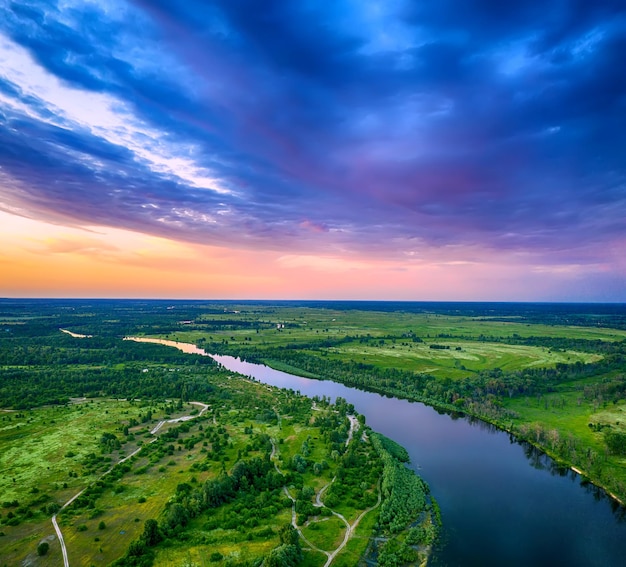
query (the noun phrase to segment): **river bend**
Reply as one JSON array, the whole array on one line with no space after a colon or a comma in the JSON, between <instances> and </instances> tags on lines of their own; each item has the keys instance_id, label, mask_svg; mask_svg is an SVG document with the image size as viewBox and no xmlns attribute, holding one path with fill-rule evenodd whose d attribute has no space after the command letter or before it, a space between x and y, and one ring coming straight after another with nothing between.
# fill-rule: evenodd
<instances>
[{"instance_id":1,"label":"river bend","mask_svg":"<svg viewBox=\"0 0 626 567\"><path fill-rule=\"evenodd\" d=\"M426 405L354 389L335 382L308 379L223 355L210 355L226 368L278 387L292 389L309 396L343 397L365 416L367 425L405 446L411 458L411 465L428 483L441 509L444 526L441 542L435 550L430 564L449 567L552 567L561 565L571 567L620 567L626 564L626 526L624 511L593 485L582 484L579 475L568 469L559 469L551 459L527 444L518 442L508 434L478 420L441 413ZM151 339L191 353L207 354L193 345Z\"/></svg>"}]
</instances>

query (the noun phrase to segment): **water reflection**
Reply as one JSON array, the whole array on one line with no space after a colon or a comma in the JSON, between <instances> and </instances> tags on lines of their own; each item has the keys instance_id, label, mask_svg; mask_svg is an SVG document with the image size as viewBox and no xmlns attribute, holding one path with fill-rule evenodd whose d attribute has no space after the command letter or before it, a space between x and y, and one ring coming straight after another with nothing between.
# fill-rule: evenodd
<instances>
[{"instance_id":1,"label":"water reflection","mask_svg":"<svg viewBox=\"0 0 626 567\"><path fill-rule=\"evenodd\" d=\"M473 426L478 428L485 432L493 434L499 434L503 431L489 423L479 419L472 416L464 416L464 414L459 414L464 417L465 417L467 422Z\"/></svg>"},{"instance_id":2,"label":"water reflection","mask_svg":"<svg viewBox=\"0 0 626 567\"><path fill-rule=\"evenodd\" d=\"M557 564L572 567L602 567L623 566L626 555L626 511L602 490L552 459L531 445L480 420L455 413L434 410L430 407L351 388L333 382L301 378L260 365L247 363L227 356L214 356L226 368L254 377L260 382L298 391L308 396L325 396L333 400L340 396L353 404L372 428L394 439L408 450L413 465L428 483L441 508L445 531L433 555L432 564L450 567L552 567Z\"/></svg>"}]
</instances>

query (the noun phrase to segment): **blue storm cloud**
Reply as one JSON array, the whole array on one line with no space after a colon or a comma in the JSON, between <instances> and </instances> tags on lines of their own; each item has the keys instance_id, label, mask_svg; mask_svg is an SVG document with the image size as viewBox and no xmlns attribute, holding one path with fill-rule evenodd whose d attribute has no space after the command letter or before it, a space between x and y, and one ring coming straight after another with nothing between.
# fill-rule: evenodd
<instances>
[{"instance_id":1,"label":"blue storm cloud","mask_svg":"<svg viewBox=\"0 0 626 567\"><path fill-rule=\"evenodd\" d=\"M35 209L39 215L62 213L82 224L99 223L200 242L234 243L271 247L337 247L393 252L396 247L463 244L550 254L554 262L591 262L588 246L602 247L626 234L626 73L622 72L626 43L626 10L622 1L504 2L493 0L422 2L391 0L384 2L289 0L142 1L63 4L50 2L0 2L0 27L8 57L15 46L27 51L36 65L73 92L107 97L124 107L119 116L130 124L124 137L54 107L46 97L0 66L0 203ZM196 181L188 166L205 173ZM177 159L187 164L177 171Z\"/></svg>"}]
</instances>

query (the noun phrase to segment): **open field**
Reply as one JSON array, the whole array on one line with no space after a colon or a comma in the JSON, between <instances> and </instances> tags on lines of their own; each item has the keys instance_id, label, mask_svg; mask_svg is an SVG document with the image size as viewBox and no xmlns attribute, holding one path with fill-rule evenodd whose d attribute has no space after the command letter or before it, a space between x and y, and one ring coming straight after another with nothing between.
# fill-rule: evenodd
<instances>
[{"instance_id":1,"label":"open field","mask_svg":"<svg viewBox=\"0 0 626 567\"><path fill-rule=\"evenodd\" d=\"M206 345L206 349L260 360L278 369L318 378L328 377L347 384L463 410L507 429L543 448L563 462L584 471L586 475L626 501L625 456L610 453L606 444L606 433L611 426L614 433L625 434L620 417L626 394L625 365L622 361L626 351L626 331L599 326L604 319L596 319L593 326L569 325L544 324L539 321L514 320L498 321L486 316L467 317L445 314L316 309L294 307L265 309L242 306L237 316L246 320L245 328L234 328L233 313L228 314L233 329L206 332L181 328L169 336ZM428 375L436 380L412 384L415 375ZM218 321L212 316L205 316L201 322ZM406 373L389 375L389 370ZM568 318L562 314L557 318L562 321Z\"/></svg>"},{"instance_id":2,"label":"open field","mask_svg":"<svg viewBox=\"0 0 626 567\"><path fill-rule=\"evenodd\" d=\"M550 367L558 363L593 362L600 360L601 356L597 354L569 351L558 352L542 347L483 342L448 340L444 339L431 343L386 343L382 345L359 345L352 343L339 347L328 347L328 357L340 360L346 358L355 361L382 367L429 373L441 377L461 378L471 372L494 368L505 370L518 370L537 366ZM450 347L445 349L432 349L429 344L435 344Z\"/></svg>"},{"instance_id":3,"label":"open field","mask_svg":"<svg viewBox=\"0 0 626 567\"><path fill-rule=\"evenodd\" d=\"M7 564L57 565L61 559L61 549L49 518L57 513L71 565L108 565L126 554L138 542L146 541L145 529L156 518L164 543L145 550L155 565L180 565L190 561L200 565L260 560L279 546L285 526L295 525L311 538L302 539L303 565L321 567L345 540L347 522L352 522L370 508L363 526L369 526L369 534L358 528L359 545L346 548L365 550L376 515L375 509L381 465L373 447L356 435L348 446L349 431L359 423L346 417L346 406L335 407L319 401L315 412L309 399L265 386L210 367L162 367L152 364L142 371L148 380L186 377L188 386L205 381L203 404L173 400L120 400L109 398L78 398L67 404L1 413L0 448L5 513L1 517L0 555ZM266 468L242 479L235 492L219 493L225 479L240 479L239 470L257 471L258 467ZM334 511L323 505L332 484L348 496L333 503ZM36 556L37 545L46 540L50 550L42 557ZM67 508L58 509L82 490L82 494ZM207 494L217 494L216 504L207 503ZM370 469L366 481L363 476L365 464ZM334 482L340 469L342 481ZM366 499L356 497L365 489ZM353 455L345 463L343 453Z\"/></svg>"},{"instance_id":4,"label":"open field","mask_svg":"<svg viewBox=\"0 0 626 567\"><path fill-rule=\"evenodd\" d=\"M305 308L257 308L249 306L239 306L238 313L214 314L199 317L191 324L185 325L196 329L176 330L175 334L186 342L196 342L200 337L215 342L238 342L246 339L254 344L269 347L289 343L296 344L348 336L368 335L372 337L399 336L409 332L421 338L435 338L441 335L461 336L474 339L518 335L525 338L531 336L613 341L626 339L626 331L601 327L589 327L533 324L511 321L495 321L482 317L467 317L436 314L420 314L397 312L388 313L371 311L317 309Z\"/></svg>"},{"instance_id":5,"label":"open field","mask_svg":"<svg viewBox=\"0 0 626 567\"><path fill-rule=\"evenodd\" d=\"M161 335L165 338L205 345L211 350L229 349L244 352L262 352L286 346L319 355L322 348L325 355L338 360L348 360L383 367L430 373L440 377L462 378L478 371L496 368L510 371L536 367L553 367L557 364L589 363L601 360L602 354L584 351L585 346L592 347L594 342L612 343L626 340L626 331L597 327L561 326L495 321L485 319L431 314L381 313L300 308L258 310L242 307L237 313L199 317L194 324L195 330L179 330ZM272 361L272 365L279 369L284 368L285 361ZM197 328L204 325L211 329L204 331ZM431 345L449 347L436 350Z\"/></svg>"},{"instance_id":6,"label":"open field","mask_svg":"<svg viewBox=\"0 0 626 567\"><path fill-rule=\"evenodd\" d=\"M294 520L304 536L302 565L321 567L346 532L346 525L334 512L351 524L375 503L380 468L370 446L356 441L349 452L343 444L350 426L343 410L322 408L327 422L317 421L322 412L312 411L309 401L218 371L205 356L176 354L173 349L121 340L126 335L154 336L195 343L210 351L268 362L276 368L317 378L325 378L474 415L506 429L550 453L563 464L574 467L624 501L626 493L626 393L626 332L622 315L584 315L562 311L514 315L503 321L486 314L417 313L263 305L219 306L142 304L135 308L123 303L108 306L88 305L75 311L3 316L0 364L5 379L0 389L0 402L11 399L19 410L0 412L0 487L4 500L0 518L0 554L10 564L27 559L37 565L57 565L61 553L49 520L52 512L83 488L89 488L77 502L58 514L73 564L107 565L127 552L132 541L142 541L148 520L157 519L165 540L146 550L158 565L218 565L264 557L281 543L280 530ZM206 507L205 490L221 490L211 483L232 475L237 463L264 459L272 450L272 465L264 471L268 489L248 492L253 477L217 505ZM365 552L377 512L369 512L333 564L348 565ZM155 435L149 432L165 419L198 413L198 408L178 401L199 400L211 406L205 414L186 423L163 425ZM103 477L115 463L143 445L142 452ZM44 538L51 544L48 554L38 559L35 549ZM362 472L356 485L352 483L347 462ZM80 338L59 332L59 328L94 338ZM324 491L320 507L313 506L320 491ZM601 326L609 319L621 328ZM129 402L117 398L146 399Z\"/></svg>"},{"instance_id":7,"label":"open field","mask_svg":"<svg viewBox=\"0 0 626 567\"><path fill-rule=\"evenodd\" d=\"M88 473L81 464L89 453L100 452L100 438L104 432L119 433L120 424L133 418L139 418L145 410L141 402L132 402L111 400L80 400L66 406L58 406L0 414L0 446L4 447L0 455L0 492L5 500L15 500L19 494L31 493L35 490L50 494L53 500L62 503L72 495L98 477L103 468L137 448L137 440L129 441L113 455L107 455L102 463L92 473ZM71 472L77 472L77 477L67 475Z\"/></svg>"},{"instance_id":8,"label":"open field","mask_svg":"<svg viewBox=\"0 0 626 567\"><path fill-rule=\"evenodd\" d=\"M0 422L0 459L3 502L19 501L19 506L4 506L5 518L12 509L21 520L19 524L2 526L5 537L0 538L0 556L17 563L30 547L34 550L38 540L55 534L50 520L55 506L60 507L74 495L91 485L117 462L151 439L147 422L130 428L128 437L118 450L103 453L101 439L104 433L124 437L119 431L132 420L143 421L146 411L153 410L151 425L166 416L165 405L102 399L78 401L68 406L48 407L5 414ZM106 493L102 498L102 508L93 508L70 523L63 513L59 517L61 526L65 529L65 539L75 564L83 564L86 559L83 555L76 556L76 550L93 547L93 538L98 536L102 543L97 547L106 547L109 551L100 554L102 561L111 560L122 553L130 540L119 535L122 530L131 537L142 527L133 520L154 517L162 508L173 488L159 475L129 476L128 483L118 485L125 489L108 500ZM187 405L166 415L173 419L194 410L196 406ZM111 530L97 531L97 524L105 518ZM84 524L90 533L80 532L73 528ZM143 495L145 503L138 505L137 501ZM175 455L175 462L180 462L183 457ZM56 543L51 548L51 554L57 550ZM169 471L178 472L180 466ZM146 483L148 477L154 482Z\"/></svg>"}]
</instances>

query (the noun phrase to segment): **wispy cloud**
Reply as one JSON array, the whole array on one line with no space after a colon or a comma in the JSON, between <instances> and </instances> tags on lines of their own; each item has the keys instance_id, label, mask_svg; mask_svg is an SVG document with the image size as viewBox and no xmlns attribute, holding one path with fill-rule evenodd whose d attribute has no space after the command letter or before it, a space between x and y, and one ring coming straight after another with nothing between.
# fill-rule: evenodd
<instances>
[{"instance_id":1,"label":"wispy cloud","mask_svg":"<svg viewBox=\"0 0 626 567\"><path fill-rule=\"evenodd\" d=\"M445 256L445 262L473 261L460 253L471 249L487 258L492 250L534 256L527 265L589 266L609 263L626 230L626 111L626 76L621 70L626 49L626 13L622 2L608 0L552 3L443 0L435 3L338 1L330 3L231 0L171 2L107 0L103 2L41 0L16 3L0 0L0 207L33 217L80 226L108 226L203 244L220 244L262 250L282 250L287 258L340 258L342 253L403 258L458 248L458 257Z\"/></svg>"}]
</instances>

